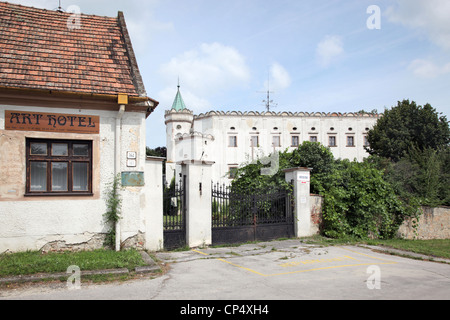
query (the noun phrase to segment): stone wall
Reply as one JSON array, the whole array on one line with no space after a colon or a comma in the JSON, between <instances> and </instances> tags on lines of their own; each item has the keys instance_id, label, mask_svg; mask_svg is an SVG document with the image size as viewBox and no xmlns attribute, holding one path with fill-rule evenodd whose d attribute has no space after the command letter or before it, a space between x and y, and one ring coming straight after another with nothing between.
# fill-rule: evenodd
<instances>
[{"instance_id":1,"label":"stone wall","mask_svg":"<svg viewBox=\"0 0 450 320\"><path fill-rule=\"evenodd\" d=\"M316 195L311 195L310 201L311 213L311 233L314 234L320 234L322 227L323 220L322 216L323 198L322 196Z\"/></svg>"},{"instance_id":2,"label":"stone wall","mask_svg":"<svg viewBox=\"0 0 450 320\"><path fill-rule=\"evenodd\" d=\"M425 207L421 207L422 215L420 216L417 228L413 227L417 224L417 219L409 219L403 223L398 232L398 236L405 239L417 239L421 240L444 239L450 239L450 207L439 207L435 208ZM311 211L311 234L320 234L322 227L323 220L322 215L323 197L316 195L311 195L310 203Z\"/></svg>"},{"instance_id":3,"label":"stone wall","mask_svg":"<svg viewBox=\"0 0 450 320\"><path fill-rule=\"evenodd\" d=\"M423 207L421 209L423 213L420 217L418 223L417 228L413 227L417 224L417 219L410 219L404 222L404 223L399 230L399 236L406 239L432 240L433 239L450 239L450 207L439 207L435 208Z\"/></svg>"}]
</instances>

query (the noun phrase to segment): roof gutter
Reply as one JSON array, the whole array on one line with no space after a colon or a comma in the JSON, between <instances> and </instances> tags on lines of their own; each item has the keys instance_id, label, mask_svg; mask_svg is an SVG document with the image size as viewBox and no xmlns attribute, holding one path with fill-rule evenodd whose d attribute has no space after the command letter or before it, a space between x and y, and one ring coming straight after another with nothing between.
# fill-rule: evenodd
<instances>
[{"instance_id":1,"label":"roof gutter","mask_svg":"<svg viewBox=\"0 0 450 320\"><path fill-rule=\"evenodd\" d=\"M86 99L100 100L117 102L118 95L106 94L102 94L82 92L70 91L64 91L44 89L34 89L4 86L0 86L0 90L28 94L47 95L51 95L59 97L75 98ZM151 101L160 104L156 101L146 96L128 96L129 102L134 102L132 103Z\"/></svg>"},{"instance_id":2,"label":"roof gutter","mask_svg":"<svg viewBox=\"0 0 450 320\"><path fill-rule=\"evenodd\" d=\"M27 96L34 101L37 99L44 101L51 99L63 99L72 100L72 102L80 103L82 101L96 103L108 103L112 105L116 105L120 94L100 94L83 92L51 90L47 89L36 89L0 86L0 94L17 95L23 97ZM146 112L146 118L156 109L160 102L146 96L128 96L128 105L129 105Z\"/></svg>"}]
</instances>

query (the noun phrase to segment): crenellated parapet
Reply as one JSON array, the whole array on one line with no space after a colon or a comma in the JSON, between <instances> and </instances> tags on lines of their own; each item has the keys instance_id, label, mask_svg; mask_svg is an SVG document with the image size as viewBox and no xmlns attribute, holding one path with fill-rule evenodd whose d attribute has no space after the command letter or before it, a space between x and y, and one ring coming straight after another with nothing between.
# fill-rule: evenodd
<instances>
[{"instance_id":1,"label":"crenellated parapet","mask_svg":"<svg viewBox=\"0 0 450 320\"><path fill-rule=\"evenodd\" d=\"M265 112L249 111L244 112L238 111L211 111L206 113L202 113L194 116L194 119L199 119L216 116L227 116L250 117L317 117L321 118L328 117L355 117L374 118L378 118L382 115L373 113L361 112L347 112L349 113L331 112L326 113L324 112L274 112L269 111Z\"/></svg>"},{"instance_id":2,"label":"crenellated parapet","mask_svg":"<svg viewBox=\"0 0 450 320\"><path fill-rule=\"evenodd\" d=\"M165 112L165 124L167 125L168 123L175 122L185 122L192 123L194 119L194 116L193 111L186 109L178 111L174 110L176 109L172 109Z\"/></svg>"}]
</instances>

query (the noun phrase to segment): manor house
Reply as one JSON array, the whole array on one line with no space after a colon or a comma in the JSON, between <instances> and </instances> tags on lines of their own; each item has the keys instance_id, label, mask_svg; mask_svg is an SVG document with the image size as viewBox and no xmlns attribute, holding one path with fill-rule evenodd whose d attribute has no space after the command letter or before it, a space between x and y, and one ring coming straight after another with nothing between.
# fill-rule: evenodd
<instances>
[{"instance_id":1,"label":"manor house","mask_svg":"<svg viewBox=\"0 0 450 320\"><path fill-rule=\"evenodd\" d=\"M171 178L179 174L179 163L186 160L209 161L214 162L212 181L228 184L234 176L235 169L242 165L268 156L276 151L293 150L305 141L319 142L325 146L329 147L335 158L362 161L368 154L364 147L368 145L367 136L368 131L376 124L379 116L366 113L325 113L317 112L313 113L301 112L228 112L212 111L207 113L196 115L185 106L179 87L171 110L165 113L167 145L167 156L166 179L170 184Z\"/></svg>"}]
</instances>

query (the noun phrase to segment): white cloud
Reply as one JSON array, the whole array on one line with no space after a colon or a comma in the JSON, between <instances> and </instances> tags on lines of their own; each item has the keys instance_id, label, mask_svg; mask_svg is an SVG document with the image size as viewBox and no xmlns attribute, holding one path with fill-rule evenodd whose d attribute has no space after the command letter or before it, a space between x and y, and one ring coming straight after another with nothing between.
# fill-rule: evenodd
<instances>
[{"instance_id":1,"label":"white cloud","mask_svg":"<svg viewBox=\"0 0 450 320\"><path fill-rule=\"evenodd\" d=\"M411 28L423 31L429 38L432 42L445 49L450 49L450 1L446 0L397 0L397 5L388 7L386 14L388 18L391 22L399 23Z\"/></svg>"},{"instance_id":2,"label":"white cloud","mask_svg":"<svg viewBox=\"0 0 450 320\"><path fill-rule=\"evenodd\" d=\"M318 44L316 52L319 64L324 67L328 67L331 63L335 61L338 57L342 55L344 51L342 38L338 36L334 35L332 36L328 35Z\"/></svg>"},{"instance_id":3,"label":"white cloud","mask_svg":"<svg viewBox=\"0 0 450 320\"><path fill-rule=\"evenodd\" d=\"M408 69L412 71L415 75L424 78L435 78L441 75L445 74L450 73L450 63L448 63L442 67L439 66L432 61L420 59L416 59L410 63Z\"/></svg>"},{"instance_id":4,"label":"white cloud","mask_svg":"<svg viewBox=\"0 0 450 320\"><path fill-rule=\"evenodd\" d=\"M287 88L291 85L292 81L290 75L286 69L280 64L276 62L271 66L270 73L270 89L269 86L268 81L265 82L265 86L266 90L269 89L278 90L282 90Z\"/></svg>"},{"instance_id":5,"label":"white cloud","mask_svg":"<svg viewBox=\"0 0 450 320\"><path fill-rule=\"evenodd\" d=\"M244 85L250 80L250 71L243 56L234 48L216 42L209 44L203 43L197 48L183 53L173 58L167 63L163 64L160 69L161 74L167 83L169 88L167 92L174 89L177 78L179 77L182 85L182 93L186 103L196 110L211 107L207 101L208 97L226 90ZM160 93L162 94L167 90L165 89ZM173 92L172 100L175 95Z\"/></svg>"}]
</instances>

